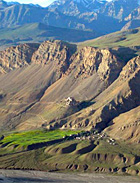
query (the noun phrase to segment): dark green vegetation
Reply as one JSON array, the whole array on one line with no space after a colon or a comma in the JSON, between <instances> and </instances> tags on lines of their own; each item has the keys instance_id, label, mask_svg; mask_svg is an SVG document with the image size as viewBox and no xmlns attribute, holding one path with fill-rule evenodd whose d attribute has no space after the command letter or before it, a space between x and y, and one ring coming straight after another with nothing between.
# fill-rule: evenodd
<instances>
[{"instance_id":1,"label":"dark green vegetation","mask_svg":"<svg viewBox=\"0 0 140 183\"><path fill-rule=\"evenodd\" d=\"M88 39L92 39L100 35L101 34L98 34L93 31L88 31L76 30L72 29L55 27L47 25L40 23L32 23L30 24L26 24L22 26L16 26L9 28L1 28L0 31L0 47L1 49L11 45L16 45L20 43L34 42L42 42L49 39L55 39L73 42L78 42L83 41Z\"/></svg>"},{"instance_id":2,"label":"dark green vegetation","mask_svg":"<svg viewBox=\"0 0 140 183\"><path fill-rule=\"evenodd\" d=\"M39 142L44 142L60 138L65 135L76 134L79 132L69 130L65 131L59 130L52 131L38 130L36 131L32 131L17 133L15 132L5 136L3 140L1 140L0 159L0 168L15 169L45 170L46 171L92 171L100 172L117 173L124 173L131 174L135 175L139 173L140 169L140 164L139 166L140 158L140 147L137 145L130 145L123 142L116 141L114 145L108 142L109 137L102 138L98 138L101 134L94 135L94 140L82 139L84 136L80 139L69 140L65 140L62 142L52 144L39 148L35 148L31 150L25 149L25 146L33 144L37 144Z\"/></svg>"}]
</instances>

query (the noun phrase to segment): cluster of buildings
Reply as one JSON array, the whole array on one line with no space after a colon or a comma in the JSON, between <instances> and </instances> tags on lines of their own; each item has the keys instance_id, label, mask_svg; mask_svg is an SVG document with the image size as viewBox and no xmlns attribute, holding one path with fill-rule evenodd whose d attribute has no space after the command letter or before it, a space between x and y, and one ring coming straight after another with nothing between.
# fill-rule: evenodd
<instances>
[{"instance_id":1,"label":"cluster of buildings","mask_svg":"<svg viewBox=\"0 0 140 183\"><path fill-rule=\"evenodd\" d=\"M110 137L105 133L100 133L96 130L91 130L93 131L85 131L77 134L73 134L69 136L64 136L64 138L66 138L68 140L75 140L73 139L80 140L88 140L93 141L97 140L97 141L101 140L105 140L107 142L111 145L117 145L116 140Z\"/></svg>"}]
</instances>

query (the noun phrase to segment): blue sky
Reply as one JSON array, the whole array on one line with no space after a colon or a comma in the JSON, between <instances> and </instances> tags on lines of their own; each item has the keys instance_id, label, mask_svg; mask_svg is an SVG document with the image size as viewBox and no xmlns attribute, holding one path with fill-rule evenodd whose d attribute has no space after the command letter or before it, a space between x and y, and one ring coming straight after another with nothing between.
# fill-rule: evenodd
<instances>
[{"instance_id":1,"label":"blue sky","mask_svg":"<svg viewBox=\"0 0 140 183\"><path fill-rule=\"evenodd\" d=\"M45 7L52 3L54 0L4 0L8 2L15 1L21 3L28 4L29 3L38 4L44 7ZM111 0L107 0L109 1Z\"/></svg>"}]
</instances>

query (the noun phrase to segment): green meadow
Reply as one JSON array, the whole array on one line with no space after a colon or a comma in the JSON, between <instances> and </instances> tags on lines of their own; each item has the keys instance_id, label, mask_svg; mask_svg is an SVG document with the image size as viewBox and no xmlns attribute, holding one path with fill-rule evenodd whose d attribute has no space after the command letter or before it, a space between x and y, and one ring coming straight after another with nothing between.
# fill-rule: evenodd
<instances>
[{"instance_id":1,"label":"green meadow","mask_svg":"<svg viewBox=\"0 0 140 183\"><path fill-rule=\"evenodd\" d=\"M71 134L76 134L81 131L65 130L55 130L51 131L45 130L35 130L33 131L18 132L14 132L6 136L5 137L1 142L3 144L8 144L8 146L13 145L27 146L33 144L37 143L46 142L48 141L62 138L67 135L68 137Z\"/></svg>"}]
</instances>

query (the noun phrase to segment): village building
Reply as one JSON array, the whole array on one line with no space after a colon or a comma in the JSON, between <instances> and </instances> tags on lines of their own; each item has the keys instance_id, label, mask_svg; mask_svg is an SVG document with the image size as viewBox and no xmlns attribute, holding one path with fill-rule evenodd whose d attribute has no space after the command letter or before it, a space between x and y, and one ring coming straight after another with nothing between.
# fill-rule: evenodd
<instances>
[{"instance_id":1,"label":"village building","mask_svg":"<svg viewBox=\"0 0 140 183\"><path fill-rule=\"evenodd\" d=\"M78 104L78 103L73 97L69 97L65 99L67 107L68 106L74 106Z\"/></svg>"}]
</instances>

